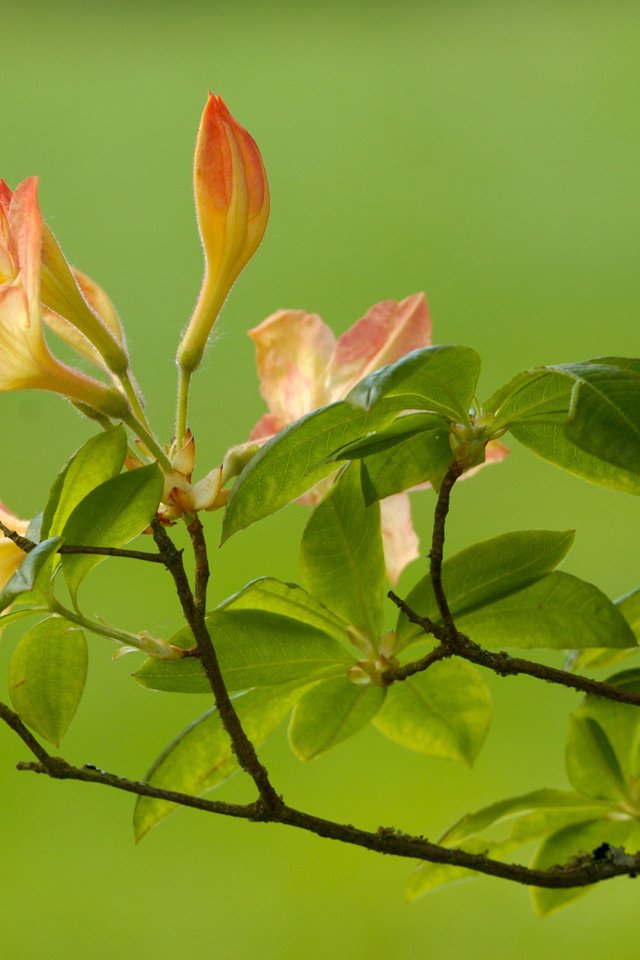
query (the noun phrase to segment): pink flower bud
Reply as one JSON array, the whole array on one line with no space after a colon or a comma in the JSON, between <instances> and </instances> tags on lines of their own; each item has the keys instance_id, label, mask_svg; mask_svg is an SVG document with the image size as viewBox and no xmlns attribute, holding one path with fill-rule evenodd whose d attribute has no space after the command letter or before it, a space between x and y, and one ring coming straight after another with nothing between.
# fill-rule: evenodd
<instances>
[{"instance_id":1,"label":"pink flower bud","mask_svg":"<svg viewBox=\"0 0 640 960\"><path fill-rule=\"evenodd\" d=\"M197 218L205 256L205 274L197 305L178 351L178 362L183 369L193 371L200 363L207 339L223 303L238 275L258 248L265 231L269 214L269 190L261 154L252 137L232 116L221 98L210 94L202 117L195 151L194 182Z\"/></svg>"}]
</instances>

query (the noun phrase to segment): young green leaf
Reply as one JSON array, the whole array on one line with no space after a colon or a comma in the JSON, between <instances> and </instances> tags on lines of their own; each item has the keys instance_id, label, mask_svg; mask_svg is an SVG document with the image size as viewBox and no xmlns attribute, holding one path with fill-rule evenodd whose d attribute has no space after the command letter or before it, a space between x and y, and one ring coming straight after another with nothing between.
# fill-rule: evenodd
<instances>
[{"instance_id":1,"label":"young green leaf","mask_svg":"<svg viewBox=\"0 0 640 960\"><path fill-rule=\"evenodd\" d=\"M200 796L223 782L238 770L238 762L217 710L213 708L179 734L162 752L147 773L145 780L153 786ZM291 709L303 691L305 687L283 685L278 687L255 690L234 697L234 705L247 736L257 748L275 730ZM135 838L138 842L148 831L176 808L174 803L142 796L137 799L134 815Z\"/></svg>"},{"instance_id":2,"label":"young green leaf","mask_svg":"<svg viewBox=\"0 0 640 960\"><path fill-rule=\"evenodd\" d=\"M450 420L469 423L469 411L474 399L480 368L480 358L474 350L460 346L434 346L411 352L397 361L371 373L356 385L347 396L347 402L370 411L382 397L403 397L408 410L427 410L441 414Z\"/></svg>"},{"instance_id":3,"label":"young green leaf","mask_svg":"<svg viewBox=\"0 0 640 960\"><path fill-rule=\"evenodd\" d=\"M429 669L389 688L385 702L372 722L385 736L407 748L428 756L444 758L472 765L482 746L491 720L492 706L489 690L475 669L462 661L446 660L435 663Z\"/></svg>"},{"instance_id":4,"label":"young green leaf","mask_svg":"<svg viewBox=\"0 0 640 960\"><path fill-rule=\"evenodd\" d=\"M365 506L361 489L359 464L355 463L347 468L311 515L302 537L300 561L303 580L307 589L327 607L347 622L359 628L373 641L377 640L383 628L383 593L385 581L385 570L381 534L379 505Z\"/></svg>"},{"instance_id":5,"label":"young green leaf","mask_svg":"<svg viewBox=\"0 0 640 960\"><path fill-rule=\"evenodd\" d=\"M566 748L567 773L573 786L584 795L637 806L637 785L640 774L640 759L638 755L638 745L640 741L640 710L633 706L593 697L586 697L583 703L571 717ZM609 678L609 682L631 690L640 691L640 672L635 670L620 673Z\"/></svg>"},{"instance_id":6,"label":"young green leaf","mask_svg":"<svg viewBox=\"0 0 640 960\"><path fill-rule=\"evenodd\" d=\"M155 463L111 478L90 492L75 508L65 524L63 535L66 543L72 545L120 547L142 532L149 524L159 504L163 486L162 474ZM104 557L93 555L63 555L62 566L70 592L75 603L80 584L87 575Z\"/></svg>"},{"instance_id":7,"label":"young green leaf","mask_svg":"<svg viewBox=\"0 0 640 960\"><path fill-rule=\"evenodd\" d=\"M456 618L457 627L481 645L492 649L505 647L562 649L589 647L636 647L636 641L631 629L614 604L595 586L566 573L555 571L516 592Z\"/></svg>"},{"instance_id":8,"label":"young green leaf","mask_svg":"<svg viewBox=\"0 0 640 960\"><path fill-rule=\"evenodd\" d=\"M566 430L568 437L582 449L598 458L640 476L640 360L605 357L578 364L563 365L561 369L568 371L575 378L576 384L573 394L570 415Z\"/></svg>"},{"instance_id":9,"label":"young green leaf","mask_svg":"<svg viewBox=\"0 0 640 960\"><path fill-rule=\"evenodd\" d=\"M571 651L567 659L567 668L576 672L581 672L594 668L609 666L636 653L636 647L623 649L599 648L591 648L580 651ZM617 608L629 625L638 643L640 643L640 587L613 601Z\"/></svg>"},{"instance_id":10,"label":"young green leaf","mask_svg":"<svg viewBox=\"0 0 640 960\"><path fill-rule=\"evenodd\" d=\"M40 575L45 573L48 558L56 552L61 542L61 537L53 537L40 543L26 555L21 564L6 584L0 593L0 611L4 610L20 597L26 601L28 593L39 591L38 582ZM39 596L30 596L29 601L37 602Z\"/></svg>"},{"instance_id":11,"label":"young green leaf","mask_svg":"<svg viewBox=\"0 0 640 960\"><path fill-rule=\"evenodd\" d=\"M400 408L397 402L384 403L374 412L366 413L345 402L337 402L314 411L284 429L263 446L244 469L233 488L226 507L223 525L222 543L238 531L273 513L304 494L320 481L335 471L336 465L326 459L340 446L364 436L392 421Z\"/></svg>"},{"instance_id":12,"label":"young green leaf","mask_svg":"<svg viewBox=\"0 0 640 960\"><path fill-rule=\"evenodd\" d=\"M206 620L216 651L226 685L231 690L240 690L258 686L270 686L295 681L300 685L321 677L346 673L354 661L346 649L331 636L308 623L266 611L246 609L232 610L221 609L208 613ZM136 680L147 688L173 692L196 693L209 692L210 686L198 658L189 657L176 661L148 658L134 674ZM190 628L184 627L170 639L171 644L185 648L194 646Z\"/></svg>"},{"instance_id":13,"label":"young green leaf","mask_svg":"<svg viewBox=\"0 0 640 960\"><path fill-rule=\"evenodd\" d=\"M474 853L483 853L495 859L503 860L517 848L555 833L565 828L605 819L610 811L610 805L564 791L543 789L525 795L504 800L462 818L439 839L440 844ZM459 880L477 878L479 874L462 868L424 863L414 872L407 889L407 898L413 900L444 884ZM507 833L495 838L496 829L507 826ZM488 837L486 830L492 831Z\"/></svg>"},{"instance_id":14,"label":"young green leaf","mask_svg":"<svg viewBox=\"0 0 640 960\"><path fill-rule=\"evenodd\" d=\"M289 739L292 750L301 761L309 760L355 734L374 717L384 702L386 689L375 685L356 686L344 676L317 683L303 695L294 708L289 728Z\"/></svg>"},{"instance_id":15,"label":"young green leaf","mask_svg":"<svg viewBox=\"0 0 640 960\"><path fill-rule=\"evenodd\" d=\"M448 430L442 424L441 419L439 425L435 425L385 449L379 449L367 456L363 461L362 484L365 501L367 505L423 483L430 483L437 490L451 462L452 456ZM429 418L435 421L440 418Z\"/></svg>"},{"instance_id":16,"label":"young green leaf","mask_svg":"<svg viewBox=\"0 0 640 960\"><path fill-rule=\"evenodd\" d=\"M8 682L10 695L15 709L23 721L50 742L59 745L75 713L85 687L87 668L87 647L83 633L67 621L56 617L50 617L35 625L22 636L10 658Z\"/></svg>"},{"instance_id":17,"label":"young green leaf","mask_svg":"<svg viewBox=\"0 0 640 960\"><path fill-rule=\"evenodd\" d=\"M613 464L576 445L567 429L572 405L576 379L568 367L539 368L520 374L488 400L485 410L496 414L495 427L509 430L515 438L542 458L567 471L591 482L633 494L640 495L640 476L622 466Z\"/></svg>"},{"instance_id":18,"label":"young green leaf","mask_svg":"<svg viewBox=\"0 0 640 960\"><path fill-rule=\"evenodd\" d=\"M543 869L567 862L574 856L591 855L606 843L614 847L624 847L627 853L636 853L640 848L640 826L636 820L601 820L569 826L551 835L539 849L532 864L534 868ZM570 904L593 890L593 886L566 889L530 888L534 909L539 916L546 916Z\"/></svg>"},{"instance_id":19,"label":"young green leaf","mask_svg":"<svg viewBox=\"0 0 640 960\"><path fill-rule=\"evenodd\" d=\"M557 828L558 814L563 818L568 817L568 822L582 822L606 815L611 805L584 796L578 793L553 789L540 789L527 794L505 799L466 815L444 833L439 842L447 845L466 846L469 838L482 833L491 827L507 825L511 831L504 839L525 843ZM535 820L536 834L532 834L530 825L522 826L523 822L531 821L531 814L543 814L542 821Z\"/></svg>"},{"instance_id":20,"label":"young green leaf","mask_svg":"<svg viewBox=\"0 0 640 960\"><path fill-rule=\"evenodd\" d=\"M348 625L339 617L334 614L297 584L285 583L273 578L265 577L254 580L237 593L228 598L219 605L219 610L260 610L281 615L317 628L340 642L350 644Z\"/></svg>"},{"instance_id":21,"label":"young green leaf","mask_svg":"<svg viewBox=\"0 0 640 960\"><path fill-rule=\"evenodd\" d=\"M54 483L42 519L41 536L48 537L62 533L67 519L75 508L86 495L102 483L119 473L123 465L127 449L127 437L123 425L118 425L90 439L71 457Z\"/></svg>"},{"instance_id":22,"label":"young green leaf","mask_svg":"<svg viewBox=\"0 0 640 960\"><path fill-rule=\"evenodd\" d=\"M513 532L476 544L444 561L442 574L444 590L454 617L468 613L508 596L549 573L559 564L572 546L574 531L554 531L535 530ZM407 597L407 604L420 615L438 622L439 614L429 574L419 581ZM401 647L424 637L424 632L417 626L410 623L404 614L399 615L397 627L397 636Z\"/></svg>"}]
</instances>

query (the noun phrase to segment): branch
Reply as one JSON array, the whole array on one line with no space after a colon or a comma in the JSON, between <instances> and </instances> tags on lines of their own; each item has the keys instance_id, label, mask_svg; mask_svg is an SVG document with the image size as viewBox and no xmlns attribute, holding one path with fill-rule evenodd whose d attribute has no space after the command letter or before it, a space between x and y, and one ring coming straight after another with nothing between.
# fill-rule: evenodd
<instances>
[{"instance_id":1,"label":"branch","mask_svg":"<svg viewBox=\"0 0 640 960\"><path fill-rule=\"evenodd\" d=\"M384 675L385 684L403 680L429 667L432 662L454 655L492 671L500 676L526 675L605 699L640 707L640 693L623 689L605 681L601 681L518 657L514 657L503 651L494 652L484 649L454 628L454 633L446 638L445 642L417 661L387 670ZM391 591L387 595L406 615L411 622L423 628L426 633L442 636L442 628L435 625L427 618L422 618L402 599Z\"/></svg>"},{"instance_id":2,"label":"branch","mask_svg":"<svg viewBox=\"0 0 640 960\"><path fill-rule=\"evenodd\" d=\"M145 551L129 550L110 547L74 545L62 544L57 550L57 554L86 554L133 559L157 563L165 563L159 554ZM0 532L14 543L25 553L29 553L37 546L36 542L19 534L0 521Z\"/></svg>"},{"instance_id":3,"label":"branch","mask_svg":"<svg viewBox=\"0 0 640 960\"><path fill-rule=\"evenodd\" d=\"M266 769L259 760L255 748L245 732L227 691L213 643L209 634L205 618L206 589L208 577L208 564L201 522L197 517L188 527L196 558L196 593L192 594L181 555L157 518L152 521L153 536L166 566L173 578L184 614L195 638L198 654L210 684L223 725L231 741L232 747L241 767L253 780L257 787L263 804L270 811L282 806L282 801L270 782Z\"/></svg>"},{"instance_id":4,"label":"branch","mask_svg":"<svg viewBox=\"0 0 640 960\"><path fill-rule=\"evenodd\" d=\"M430 573L433 590L443 624L445 633L444 640L457 632L442 584L442 569L446 519L448 514L451 490L462 472L459 465L452 463L449 467L440 487L435 510L431 549L429 554L430 564Z\"/></svg>"},{"instance_id":5,"label":"branch","mask_svg":"<svg viewBox=\"0 0 640 960\"><path fill-rule=\"evenodd\" d=\"M62 758L50 756L28 731L18 716L4 704L0 703L0 716L16 732L38 759L34 762L19 762L16 769L44 774L54 779L73 780L98 784L141 796L146 796L211 813L254 821L278 823L309 832L326 839L334 840L383 854L458 867L522 884L556 889L585 886L617 876L634 876L640 872L640 854L630 855L618 848L602 847L564 865L538 870L514 863L504 863L486 856L433 843L423 837L409 835L393 828L381 827L375 832L366 831L348 824L342 824L312 815L281 803L269 808L262 802L244 805L210 800L156 787L142 782L129 780L88 765L75 767Z\"/></svg>"}]
</instances>

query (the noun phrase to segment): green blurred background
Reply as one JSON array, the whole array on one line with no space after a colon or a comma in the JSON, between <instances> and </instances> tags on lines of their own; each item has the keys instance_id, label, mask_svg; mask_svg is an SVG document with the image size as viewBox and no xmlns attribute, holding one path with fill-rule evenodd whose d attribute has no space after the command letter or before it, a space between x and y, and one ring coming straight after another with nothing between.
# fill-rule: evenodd
<instances>
[{"instance_id":1,"label":"green blurred background","mask_svg":"<svg viewBox=\"0 0 640 960\"><path fill-rule=\"evenodd\" d=\"M28 174L40 174L42 207L69 258L107 287L125 320L134 363L159 433L171 436L176 340L196 297L202 266L192 207L190 158L208 87L220 94L259 142L271 177L273 214L266 241L234 290L196 386L192 416L202 473L216 464L229 444L243 440L262 410L247 330L278 307L317 310L339 333L377 300L427 290L437 342L469 344L482 353L484 396L525 366L581 359L605 353L637 354L640 124L638 119L640 8L632 2L449 2L201 3L5 3L2 7L3 106L0 173L13 187ZM614 935L616 960L637 957L636 886L623 879L606 884L569 910L543 921L534 919L526 890L488 879L450 887L408 908L402 898L411 863L385 859L305 835L180 811L135 848L131 837L131 798L98 787L48 781L13 770L27 752L5 728L0 731L0 944L7 960L147 958L404 958L420 954L475 960L575 956L590 960L609 954ZM457 816L492 800L543 786L564 787L563 746L567 714L579 702L575 694L515 679L492 681L497 711L489 740L473 771L411 755L370 730L306 766L291 757L283 730L262 751L276 782L290 803L371 828L392 824L434 837ZM577 544L565 567L616 596L637 585L636 501L558 473L520 448L456 492L448 548L520 527L578 528ZM112 664L109 646L94 637L87 695L62 748L68 758L139 778L165 743L208 706L207 698L154 695L129 680L134 658ZM41 510L54 473L91 430L64 402L49 395L3 395L1 498L25 518ZM85 607L127 627L167 634L179 623L177 607L158 572L104 564L84 588ZM303 527L305 508L293 507L235 538L215 556L214 598L221 598L258 574L296 579L296 536ZM415 517L426 533L433 497L415 496ZM233 779L218 795L247 799L247 785ZM15 634L8 631L0 648L3 677ZM405 589L418 576L419 564L402 579ZM219 517L207 520L215 539Z\"/></svg>"}]
</instances>

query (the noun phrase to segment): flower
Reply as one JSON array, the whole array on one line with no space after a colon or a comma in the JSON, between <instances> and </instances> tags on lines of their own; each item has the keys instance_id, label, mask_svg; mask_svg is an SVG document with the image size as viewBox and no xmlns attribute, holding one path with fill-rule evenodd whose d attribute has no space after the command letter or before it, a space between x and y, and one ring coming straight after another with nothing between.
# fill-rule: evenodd
<instances>
[{"instance_id":1,"label":"flower","mask_svg":"<svg viewBox=\"0 0 640 960\"><path fill-rule=\"evenodd\" d=\"M0 590L2 590L25 558L25 553L9 538L0 531ZM22 536L25 535L30 522L19 519L0 502L0 520L4 525Z\"/></svg>"},{"instance_id":2,"label":"flower","mask_svg":"<svg viewBox=\"0 0 640 960\"><path fill-rule=\"evenodd\" d=\"M400 301L387 300L375 305L345 333L337 339L318 315L299 310L279 310L248 333L256 345L256 358L261 393L270 411L262 416L251 432L250 441L264 443L289 424L320 406L343 399L356 384L371 372L402 357L411 351L431 345L431 324L425 294L419 292ZM419 556L419 541L412 524L408 493L402 492L380 502L382 535L387 572L390 582L395 585L404 567ZM327 481L322 481L300 500L316 504L327 489ZM499 444L487 446L487 462L502 459L506 452Z\"/></svg>"},{"instance_id":3,"label":"flower","mask_svg":"<svg viewBox=\"0 0 640 960\"><path fill-rule=\"evenodd\" d=\"M42 222L38 211L40 222L40 296L45 321L57 334L78 352L100 367L119 375L128 369L128 357L123 333L118 316L104 291L90 278L71 268L48 225ZM13 194L5 182L0 179L0 209L8 222ZM9 254L4 250L6 271L2 269L2 254L0 254L0 274L10 275Z\"/></svg>"},{"instance_id":4,"label":"flower","mask_svg":"<svg viewBox=\"0 0 640 960\"><path fill-rule=\"evenodd\" d=\"M252 430L249 440L264 442L290 423L320 406L343 399L352 387L370 372L396 360L415 349L431 344L431 323L424 294L419 293L400 301L387 300L375 305L338 340L317 314L310 314L300 310L280 310L248 333L256 345L256 359L262 394L269 409ZM417 536L412 526L408 494L401 493L381 501L381 523L387 573L392 584L396 583L404 567L419 556ZM327 489L323 482L302 499L309 503L317 502Z\"/></svg>"},{"instance_id":5,"label":"flower","mask_svg":"<svg viewBox=\"0 0 640 960\"><path fill-rule=\"evenodd\" d=\"M184 370L193 371L200 363L207 339L223 303L238 275L258 248L265 231L269 214L269 189L261 154L250 134L234 119L222 99L210 93L202 117L197 140L194 165L194 183L197 219L205 257L205 273L198 301L178 351L178 363Z\"/></svg>"},{"instance_id":6,"label":"flower","mask_svg":"<svg viewBox=\"0 0 640 960\"><path fill-rule=\"evenodd\" d=\"M109 416L121 416L128 408L125 398L116 390L106 386L57 360L47 348L42 329L41 287L41 252L43 228L37 197L37 179L29 178L19 185L14 194L0 180L0 390L9 391L30 388L38 388L57 392Z\"/></svg>"}]
</instances>

